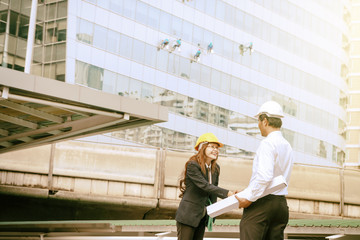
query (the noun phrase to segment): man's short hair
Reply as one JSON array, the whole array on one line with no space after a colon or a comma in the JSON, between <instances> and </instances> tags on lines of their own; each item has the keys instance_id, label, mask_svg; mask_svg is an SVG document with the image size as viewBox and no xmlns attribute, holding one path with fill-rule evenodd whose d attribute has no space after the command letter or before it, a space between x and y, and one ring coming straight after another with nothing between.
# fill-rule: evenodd
<instances>
[{"instance_id":1,"label":"man's short hair","mask_svg":"<svg viewBox=\"0 0 360 240\"><path fill-rule=\"evenodd\" d=\"M275 128L281 128L282 124L282 120L280 118L270 117L269 118L266 114L262 114L259 116L259 120L262 121L266 118L269 123L269 126L271 126Z\"/></svg>"}]
</instances>

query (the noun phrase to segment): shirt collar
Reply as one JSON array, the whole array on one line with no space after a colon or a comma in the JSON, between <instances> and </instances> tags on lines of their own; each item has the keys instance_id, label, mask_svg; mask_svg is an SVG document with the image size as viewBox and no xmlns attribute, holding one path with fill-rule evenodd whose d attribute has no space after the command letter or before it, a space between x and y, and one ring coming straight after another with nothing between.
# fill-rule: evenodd
<instances>
[{"instance_id":1,"label":"shirt collar","mask_svg":"<svg viewBox=\"0 0 360 240\"><path fill-rule=\"evenodd\" d=\"M208 165L206 162L205 165L207 169L210 168L211 168L211 163Z\"/></svg>"},{"instance_id":2,"label":"shirt collar","mask_svg":"<svg viewBox=\"0 0 360 240\"><path fill-rule=\"evenodd\" d=\"M269 133L267 137L269 137L271 135L279 135L280 134L281 136L281 131L279 130L275 130L277 131L274 131L270 133Z\"/></svg>"}]
</instances>

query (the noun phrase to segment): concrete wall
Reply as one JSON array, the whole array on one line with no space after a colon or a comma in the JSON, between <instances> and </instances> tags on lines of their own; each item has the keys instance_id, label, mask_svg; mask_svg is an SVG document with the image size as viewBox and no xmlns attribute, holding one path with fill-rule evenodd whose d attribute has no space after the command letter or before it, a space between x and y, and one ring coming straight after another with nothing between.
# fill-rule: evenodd
<instances>
[{"instance_id":1,"label":"concrete wall","mask_svg":"<svg viewBox=\"0 0 360 240\"><path fill-rule=\"evenodd\" d=\"M7 153L0 155L0 193L72 200L77 200L90 202L116 204L131 207L143 207L144 211L155 208L176 210L179 202L179 194L178 181L183 171L185 163L193 153L164 150L153 148L144 148L73 141L69 141L50 145ZM293 217L302 217L310 214L319 217L360 217L360 191L357 185L360 179L360 171L336 168L295 165L293 171L289 185L288 204ZM221 167L220 186L232 190L241 190L246 187L251 175L252 161L248 160L221 156L218 161ZM230 214L241 214L241 210L236 210Z\"/></svg>"}]
</instances>

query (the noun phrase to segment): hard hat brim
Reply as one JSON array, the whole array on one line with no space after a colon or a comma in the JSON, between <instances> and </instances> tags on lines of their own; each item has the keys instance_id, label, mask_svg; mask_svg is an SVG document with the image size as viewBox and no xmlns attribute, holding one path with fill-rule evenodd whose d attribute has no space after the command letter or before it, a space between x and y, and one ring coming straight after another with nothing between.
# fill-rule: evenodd
<instances>
[{"instance_id":1,"label":"hard hat brim","mask_svg":"<svg viewBox=\"0 0 360 240\"><path fill-rule=\"evenodd\" d=\"M257 119L258 119L260 115L264 114L268 116L268 117L279 118L284 118L284 116L283 115L279 115L271 114L265 112L261 112L257 114L253 117Z\"/></svg>"},{"instance_id":2,"label":"hard hat brim","mask_svg":"<svg viewBox=\"0 0 360 240\"><path fill-rule=\"evenodd\" d=\"M205 142L201 142L199 143L193 148L197 151L199 151L199 146L202 145L200 144ZM208 142L211 143L215 143L219 144L219 148L223 147L225 145L223 143L217 142Z\"/></svg>"}]
</instances>

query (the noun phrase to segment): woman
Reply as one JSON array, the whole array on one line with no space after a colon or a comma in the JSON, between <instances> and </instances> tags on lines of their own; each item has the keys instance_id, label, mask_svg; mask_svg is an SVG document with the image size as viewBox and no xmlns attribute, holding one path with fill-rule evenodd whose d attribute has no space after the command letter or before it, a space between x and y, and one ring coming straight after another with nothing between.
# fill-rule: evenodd
<instances>
[{"instance_id":1,"label":"woman","mask_svg":"<svg viewBox=\"0 0 360 240\"><path fill-rule=\"evenodd\" d=\"M176 213L177 229L177 235L179 240L203 239L205 228L210 217L206 213L206 207L212 203L216 202L217 197L225 198L234 194L234 192L218 187L218 183L220 171L220 166L216 163L219 152L219 147L223 146L214 134L210 133L205 133L199 137L194 148L199 152L186 161L184 174L180 182L180 196L182 199Z\"/></svg>"}]
</instances>

